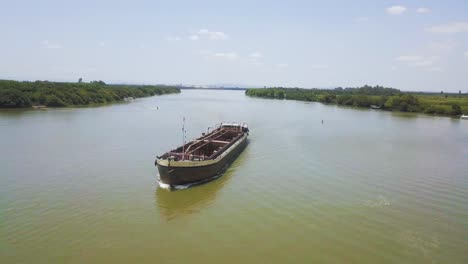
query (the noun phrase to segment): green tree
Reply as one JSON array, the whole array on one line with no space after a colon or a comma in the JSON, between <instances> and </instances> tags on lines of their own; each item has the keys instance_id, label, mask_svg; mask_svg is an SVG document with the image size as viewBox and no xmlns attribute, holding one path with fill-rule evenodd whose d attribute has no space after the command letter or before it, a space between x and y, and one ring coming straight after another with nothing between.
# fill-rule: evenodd
<instances>
[{"instance_id":1,"label":"green tree","mask_svg":"<svg viewBox=\"0 0 468 264\"><path fill-rule=\"evenodd\" d=\"M46 99L45 104L47 106L55 107L59 107L66 106L66 105L60 98L55 95L49 95L45 97L47 98Z\"/></svg>"},{"instance_id":2,"label":"green tree","mask_svg":"<svg viewBox=\"0 0 468 264\"><path fill-rule=\"evenodd\" d=\"M179 93L180 89L176 87L164 86L131 86L107 85L101 81L95 81L92 83L58 83L45 81L23 82L0 80L0 107L28 107L32 105L45 105L57 107L72 105L84 105L94 103L102 103L120 100L126 97L141 97L171 93Z\"/></svg>"},{"instance_id":3,"label":"green tree","mask_svg":"<svg viewBox=\"0 0 468 264\"><path fill-rule=\"evenodd\" d=\"M458 115L462 114L461 108L460 105L456 104L452 104L452 107L451 105L452 110L451 114L454 115Z\"/></svg>"},{"instance_id":4,"label":"green tree","mask_svg":"<svg viewBox=\"0 0 468 264\"><path fill-rule=\"evenodd\" d=\"M286 98L285 97L285 95L284 91L280 90L279 92L278 90L277 98L282 99Z\"/></svg>"},{"instance_id":5,"label":"green tree","mask_svg":"<svg viewBox=\"0 0 468 264\"><path fill-rule=\"evenodd\" d=\"M29 98L22 92L18 90L2 89L0 89L0 107L14 108L17 107L24 107L31 106L31 102Z\"/></svg>"}]
</instances>

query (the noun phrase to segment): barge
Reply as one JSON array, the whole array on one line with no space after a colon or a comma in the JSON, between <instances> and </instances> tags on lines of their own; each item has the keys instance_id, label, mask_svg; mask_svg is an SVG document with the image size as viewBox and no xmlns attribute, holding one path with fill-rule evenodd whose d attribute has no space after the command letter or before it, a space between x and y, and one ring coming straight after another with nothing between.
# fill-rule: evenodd
<instances>
[{"instance_id":1,"label":"barge","mask_svg":"<svg viewBox=\"0 0 468 264\"><path fill-rule=\"evenodd\" d=\"M157 157L155 163L159 172L159 179L160 183L167 185L171 188L178 185L192 184L207 181L220 175L237 157L247 145L247 138L249 134L249 130L247 124L231 123L223 123L207 134L203 133L202 136L162 155Z\"/></svg>"}]
</instances>

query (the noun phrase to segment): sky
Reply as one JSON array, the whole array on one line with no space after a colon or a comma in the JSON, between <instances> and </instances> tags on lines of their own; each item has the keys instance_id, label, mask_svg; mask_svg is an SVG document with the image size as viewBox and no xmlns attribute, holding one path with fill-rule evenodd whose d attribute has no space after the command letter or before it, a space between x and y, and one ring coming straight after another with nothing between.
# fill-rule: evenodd
<instances>
[{"instance_id":1,"label":"sky","mask_svg":"<svg viewBox=\"0 0 468 264\"><path fill-rule=\"evenodd\" d=\"M101 80L109 83L209 85L235 85L256 87L273 86L312 88L355 87L365 85L381 85L409 91L423 91L468 92L468 1L411 0L391 1L364 0L342 1L331 0L325 1L247 1L241 0L231 1L177 1L148 1L88 0L72 1L62 0L22 1L0 0L0 79L66 81L76 81L81 77L84 81Z\"/></svg>"}]
</instances>

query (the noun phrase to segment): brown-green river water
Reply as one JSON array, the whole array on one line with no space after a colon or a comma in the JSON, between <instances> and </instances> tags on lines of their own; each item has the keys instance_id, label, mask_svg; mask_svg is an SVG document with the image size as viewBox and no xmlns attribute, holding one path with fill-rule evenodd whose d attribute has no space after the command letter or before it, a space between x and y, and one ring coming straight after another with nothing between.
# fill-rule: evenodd
<instances>
[{"instance_id":1,"label":"brown-green river water","mask_svg":"<svg viewBox=\"0 0 468 264\"><path fill-rule=\"evenodd\" d=\"M316 103L248 98L240 91L211 91L185 90L180 94L146 98L129 103L90 108L51 109L44 111L0 111L0 263L461 263L468 263L468 121L449 118L337 107ZM173 192L158 187L154 158L158 155L181 144L181 124L185 115L188 139L199 136L207 127L223 121L239 121L248 123L251 131L249 145L222 177L207 184Z\"/></svg>"}]
</instances>

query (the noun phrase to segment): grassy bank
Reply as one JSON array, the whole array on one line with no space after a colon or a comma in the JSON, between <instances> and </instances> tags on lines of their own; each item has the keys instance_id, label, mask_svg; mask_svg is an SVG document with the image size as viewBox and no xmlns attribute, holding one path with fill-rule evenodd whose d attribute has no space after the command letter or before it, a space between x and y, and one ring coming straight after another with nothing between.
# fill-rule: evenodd
<instances>
[{"instance_id":1,"label":"grassy bank","mask_svg":"<svg viewBox=\"0 0 468 264\"><path fill-rule=\"evenodd\" d=\"M180 89L176 87L164 86L151 86L147 85L143 86L127 85L108 85L101 81L96 81L89 83L68 83L43 81L29 82L22 82L6 80L0 80L0 108L24 108L36 105L43 105L51 107L81 106L85 105L109 103L123 100L124 98L131 97L135 98L174 93L180 93Z\"/></svg>"},{"instance_id":2,"label":"grassy bank","mask_svg":"<svg viewBox=\"0 0 468 264\"><path fill-rule=\"evenodd\" d=\"M332 104L345 105L368 108L372 106L378 107L384 110L433 114L456 116L463 113L468 114L468 94L436 94L418 93L402 92L399 90L391 88L386 88L379 86L373 87L367 86L356 88L337 88L332 90L320 89L279 88L248 89L245 93L249 96L255 97L307 101L320 102L328 104Z\"/></svg>"}]
</instances>

